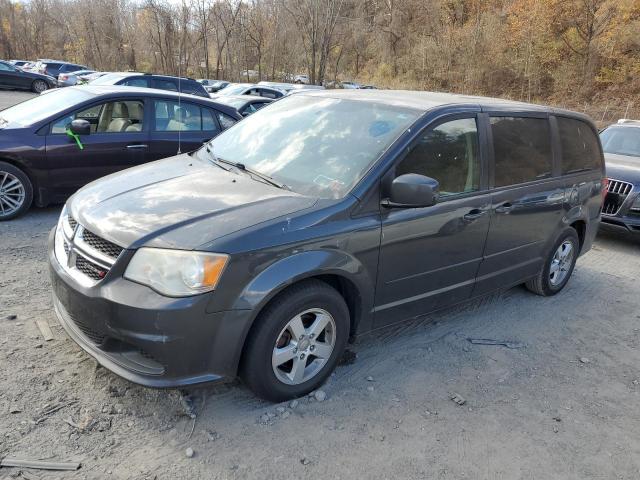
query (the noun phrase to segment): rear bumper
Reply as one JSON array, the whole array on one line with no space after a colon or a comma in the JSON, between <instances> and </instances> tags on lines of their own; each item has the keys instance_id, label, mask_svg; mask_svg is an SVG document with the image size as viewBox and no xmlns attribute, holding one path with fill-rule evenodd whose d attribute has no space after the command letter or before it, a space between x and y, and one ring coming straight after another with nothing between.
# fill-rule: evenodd
<instances>
[{"instance_id":1,"label":"rear bumper","mask_svg":"<svg viewBox=\"0 0 640 480\"><path fill-rule=\"evenodd\" d=\"M251 310L239 310L211 313L206 312L210 294L184 298L171 298L160 295L148 288L126 280L113 269L99 284L89 287L80 286L59 264L54 252L52 234L49 247L49 261L55 313L69 337L107 369L132 382L151 387L172 387L218 381L235 376L242 346L251 316Z\"/></svg>"}]
</instances>

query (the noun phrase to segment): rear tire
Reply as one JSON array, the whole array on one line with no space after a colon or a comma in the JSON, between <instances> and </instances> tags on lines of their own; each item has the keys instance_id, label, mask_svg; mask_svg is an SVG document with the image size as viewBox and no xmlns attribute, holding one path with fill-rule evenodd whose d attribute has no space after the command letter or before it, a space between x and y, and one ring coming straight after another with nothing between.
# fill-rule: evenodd
<instances>
[{"instance_id":1,"label":"rear tire","mask_svg":"<svg viewBox=\"0 0 640 480\"><path fill-rule=\"evenodd\" d=\"M38 94L48 89L49 87L47 83L44 80L36 79L32 84L31 88L34 93L38 93Z\"/></svg>"},{"instance_id":2,"label":"rear tire","mask_svg":"<svg viewBox=\"0 0 640 480\"><path fill-rule=\"evenodd\" d=\"M33 198L33 187L29 178L22 170L8 163L0 161L0 221L10 220L19 216L28 210L31 205Z\"/></svg>"},{"instance_id":3,"label":"rear tire","mask_svg":"<svg viewBox=\"0 0 640 480\"><path fill-rule=\"evenodd\" d=\"M568 227L561 233L548 254L542 271L534 278L526 282L526 287L531 291L542 296L551 296L556 294L564 288L572 274L579 252L580 246L578 234L574 228Z\"/></svg>"},{"instance_id":4,"label":"rear tire","mask_svg":"<svg viewBox=\"0 0 640 480\"><path fill-rule=\"evenodd\" d=\"M328 284L318 280L309 280L293 286L277 297L261 312L247 342L241 366L241 377L255 394L267 400L279 402L304 395L318 388L333 371L345 348L350 330L349 310L342 296Z\"/></svg>"}]
</instances>

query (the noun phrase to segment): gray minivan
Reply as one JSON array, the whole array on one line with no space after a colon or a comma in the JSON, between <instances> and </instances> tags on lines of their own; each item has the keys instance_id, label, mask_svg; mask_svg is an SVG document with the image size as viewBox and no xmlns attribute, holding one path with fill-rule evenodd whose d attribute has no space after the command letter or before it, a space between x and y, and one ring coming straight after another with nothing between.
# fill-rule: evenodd
<instances>
[{"instance_id":1,"label":"gray minivan","mask_svg":"<svg viewBox=\"0 0 640 480\"><path fill-rule=\"evenodd\" d=\"M350 337L524 282L531 291L549 297L565 287L579 255L589 250L598 227L605 184L603 156L596 130L587 116L567 111L495 99L423 92L361 90L305 91L280 100L230 128L198 150L120 172L91 183L70 197L50 238L50 260L55 310L68 335L104 366L135 383L158 387L186 385L241 376L255 393L274 402L302 395L318 387L332 373Z\"/></svg>"}]
</instances>

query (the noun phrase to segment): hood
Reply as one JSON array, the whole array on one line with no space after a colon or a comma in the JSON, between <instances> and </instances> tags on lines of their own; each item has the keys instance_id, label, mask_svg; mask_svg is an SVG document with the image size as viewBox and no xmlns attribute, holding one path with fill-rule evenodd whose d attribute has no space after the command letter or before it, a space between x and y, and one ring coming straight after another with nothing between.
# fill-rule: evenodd
<instances>
[{"instance_id":1,"label":"hood","mask_svg":"<svg viewBox=\"0 0 640 480\"><path fill-rule=\"evenodd\" d=\"M101 237L127 248L137 248L143 245L168 248L192 249L239 230L313 206L316 200L254 180L247 174L228 172L206 160L184 154L122 171L100 179L79 190L68 202L68 208L75 219L83 226Z\"/></svg>"},{"instance_id":2,"label":"hood","mask_svg":"<svg viewBox=\"0 0 640 480\"><path fill-rule=\"evenodd\" d=\"M636 185L640 184L640 157L628 156L609 153L605 153L606 173L607 177L636 184Z\"/></svg>"}]
</instances>

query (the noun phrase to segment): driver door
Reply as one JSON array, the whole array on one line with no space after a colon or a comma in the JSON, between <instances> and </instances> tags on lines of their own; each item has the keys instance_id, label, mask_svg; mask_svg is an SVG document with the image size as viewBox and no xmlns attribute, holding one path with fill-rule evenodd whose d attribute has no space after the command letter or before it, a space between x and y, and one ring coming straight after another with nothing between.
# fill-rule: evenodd
<instances>
[{"instance_id":1,"label":"driver door","mask_svg":"<svg viewBox=\"0 0 640 480\"><path fill-rule=\"evenodd\" d=\"M84 108L56 120L51 124L46 142L46 152L52 186L69 195L82 186L98 178L126 168L144 163L147 159L147 154L149 147L149 134L145 117L143 100L127 98L119 100L112 100ZM80 137L84 149L79 148L75 141L66 134L66 127L73 119L84 119L91 124L91 133Z\"/></svg>"},{"instance_id":2,"label":"driver door","mask_svg":"<svg viewBox=\"0 0 640 480\"><path fill-rule=\"evenodd\" d=\"M482 152L476 117L475 115L464 118L457 117L426 128L417 141L389 174L392 179L404 174L415 173L433 178L439 182L440 195L437 203L432 207L382 209L382 233L375 305L375 326L379 327L426 313L438 308L468 299L472 293L478 269L482 260L489 224L490 197L486 188L486 156Z\"/></svg>"}]
</instances>

